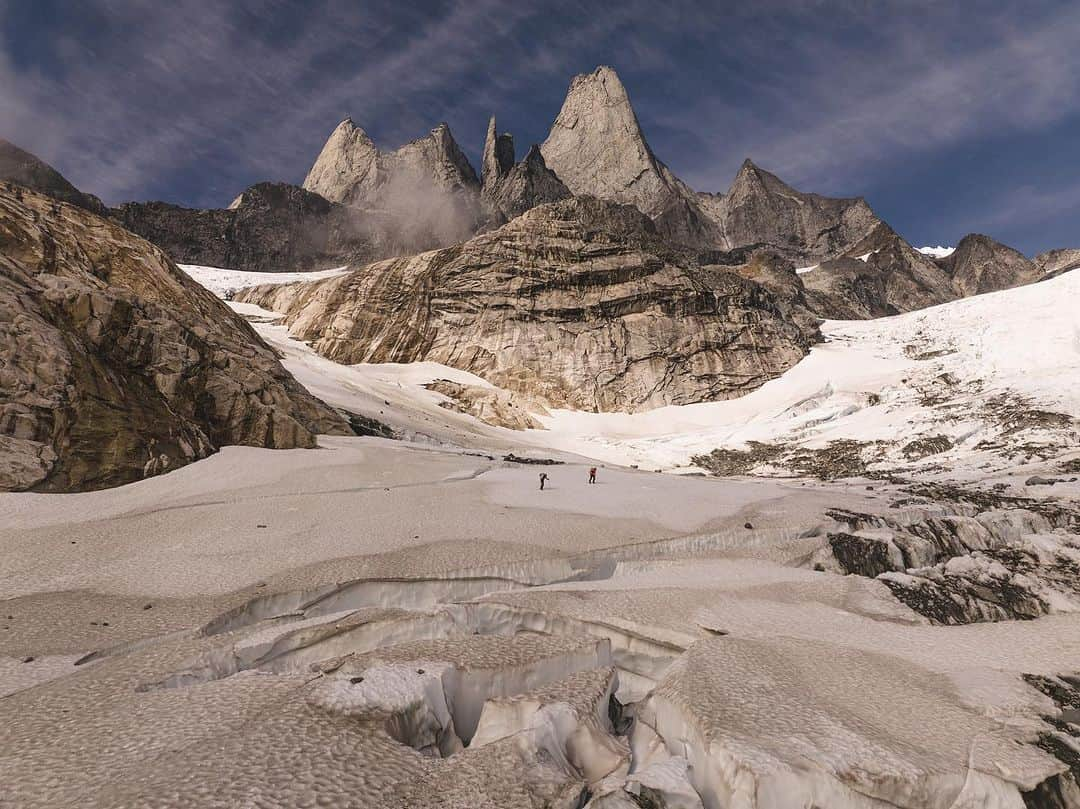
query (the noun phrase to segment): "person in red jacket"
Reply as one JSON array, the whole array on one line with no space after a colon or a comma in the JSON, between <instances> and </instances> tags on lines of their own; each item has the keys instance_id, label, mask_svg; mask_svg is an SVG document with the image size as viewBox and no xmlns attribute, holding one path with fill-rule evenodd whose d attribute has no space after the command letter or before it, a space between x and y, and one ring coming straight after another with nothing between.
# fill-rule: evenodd
<instances>
[{"instance_id":1,"label":"person in red jacket","mask_svg":"<svg viewBox=\"0 0 1080 809\"><path fill-rule=\"evenodd\" d=\"M588 484L595 484L596 482L597 469L598 468L594 467L589 469L589 475Z\"/></svg>"}]
</instances>

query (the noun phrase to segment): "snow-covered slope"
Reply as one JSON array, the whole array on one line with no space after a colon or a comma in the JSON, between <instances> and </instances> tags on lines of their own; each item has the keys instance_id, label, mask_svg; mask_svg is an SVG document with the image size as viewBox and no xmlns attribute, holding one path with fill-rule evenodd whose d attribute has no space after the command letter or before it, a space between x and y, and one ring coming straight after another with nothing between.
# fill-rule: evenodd
<instances>
[{"instance_id":1,"label":"snow-covered slope","mask_svg":"<svg viewBox=\"0 0 1080 809\"><path fill-rule=\"evenodd\" d=\"M614 464L693 471L692 458L719 449L732 451L737 471L780 474L815 471L815 454L825 466L824 474L918 470L925 475L947 470L968 477L1024 467L1080 453L1080 309L1064 304L1080 298L1080 272L1072 272L1041 283L964 299L913 313L867 321L826 321L821 328L825 341L788 372L741 399L662 408L635 414L557 410L535 416L545 429L513 432L487 425L439 406L448 399L422 386L439 377L482 386L485 382L445 366L339 365L318 356L272 323L256 324L262 336L285 353L285 365L318 396L333 404L393 420L408 411L403 430L468 445L474 439L567 452ZM251 273L206 274L219 289ZM316 274L297 273L288 280L306 279Z\"/></svg>"}]
</instances>

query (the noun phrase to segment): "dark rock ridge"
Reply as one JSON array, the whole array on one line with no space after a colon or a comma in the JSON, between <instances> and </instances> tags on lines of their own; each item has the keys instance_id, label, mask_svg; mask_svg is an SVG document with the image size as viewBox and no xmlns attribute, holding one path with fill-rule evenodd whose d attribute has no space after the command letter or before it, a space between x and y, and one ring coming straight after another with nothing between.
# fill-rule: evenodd
<instances>
[{"instance_id":1,"label":"dark rock ridge","mask_svg":"<svg viewBox=\"0 0 1080 809\"><path fill-rule=\"evenodd\" d=\"M0 180L13 182L59 200L73 204L101 215L106 213L106 206L95 196L81 192L56 170L35 156L4 139L0 138Z\"/></svg>"},{"instance_id":2,"label":"dark rock ridge","mask_svg":"<svg viewBox=\"0 0 1080 809\"><path fill-rule=\"evenodd\" d=\"M712 208L718 220L724 244L729 247L752 244L769 245L789 258L807 263L844 254L872 234L881 223L863 198L831 198L798 191L746 159L726 195L713 197Z\"/></svg>"},{"instance_id":3,"label":"dark rock ridge","mask_svg":"<svg viewBox=\"0 0 1080 809\"><path fill-rule=\"evenodd\" d=\"M245 290L237 298L284 313L292 333L329 358L346 363L434 361L475 373L506 390L527 394L547 405L592 410L634 410L740 396L783 372L803 356L817 332L798 323L766 287L719 266L703 266L666 244L650 219L631 206L579 197L537 207L501 227L457 246L412 257L379 262L345 275L317 282Z\"/></svg>"},{"instance_id":4,"label":"dark rock ridge","mask_svg":"<svg viewBox=\"0 0 1080 809\"><path fill-rule=\"evenodd\" d=\"M104 218L14 185L0 185L0 490L74 491L116 485L183 465L231 444L278 448L313 447L316 432L348 432L340 416L306 393L246 323L183 273L158 249Z\"/></svg>"},{"instance_id":5,"label":"dark rock ridge","mask_svg":"<svg viewBox=\"0 0 1080 809\"><path fill-rule=\"evenodd\" d=\"M162 202L126 203L112 210L112 215L126 228L158 246L176 262L252 271L323 269L356 261L366 261L383 256L377 251L387 248L370 222L344 205L333 203L300 187L279 183L261 183L245 190L228 209L188 209Z\"/></svg>"}]
</instances>

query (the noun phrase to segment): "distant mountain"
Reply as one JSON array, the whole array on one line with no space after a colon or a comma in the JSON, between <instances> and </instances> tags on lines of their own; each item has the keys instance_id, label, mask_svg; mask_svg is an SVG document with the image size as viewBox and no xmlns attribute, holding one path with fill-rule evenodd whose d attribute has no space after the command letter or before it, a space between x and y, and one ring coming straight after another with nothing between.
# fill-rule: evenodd
<instances>
[{"instance_id":1,"label":"distant mountain","mask_svg":"<svg viewBox=\"0 0 1080 809\"><path fill-rule=\"evenodd\" d=\"M81 192L56 170L35 156L4 139L0 138L0 180L14 182L49 196L81 207L101 215L106 214L106 206L95 196Z\"/></svg>"},{"instance_id":2,"label":"distant mountain","mask_svg":"<svg viewBox=\"0 0 1080 809\"><path fill-rule=\"evenodd\" d=\"M349 432L342 419L298 384L246 322L180 271L160 250L111 221L17 185L1 183L0 216L4 235L0 252L0 377L0 490L73 491L117 485L190 463L229 443L276 448L315 447L315 432Z\"/></svg>"},{"instance_id":3,"label":"distant mountain","mask_svg":"<svg viewBox=\"0 0 1080 809\"><path fill-rule=\"evenodd\" d=\"M346 118L331 134L304 181L304 188L329 200L375 214L384 221L392 221L414 250L447 245L467 238L477 232L482 222L479 179L445 123L439 124L427 135L390 152L380 151L362 129Z\"/></svg>"},{"instance_id":4,"label":"distant mountain","mask_svg":"<svg viewBox=\"0 0 1080 809\"><path fill-rule=\"evenodd\" d=\"M585 194L634 206L654 220L663 235L678 242L700 246L718 246L721 239L714 222L702 210L696 194L656 158L644 137L626 90L612 67L600 66L593 73L578 75L573 79L561 109L541 149L546 164L575 195Z\"/></svg>"}]
</instances>

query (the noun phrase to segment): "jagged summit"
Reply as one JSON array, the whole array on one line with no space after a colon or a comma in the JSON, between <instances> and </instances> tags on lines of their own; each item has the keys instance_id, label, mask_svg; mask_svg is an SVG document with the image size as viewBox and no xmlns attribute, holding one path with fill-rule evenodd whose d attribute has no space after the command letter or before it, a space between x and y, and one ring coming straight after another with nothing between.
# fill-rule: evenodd
<instances>
[{"instance_id":1,"label":"jagged summit","mask_svg":"<svg viewBox=\"0 0 1080 809\"><path fill-rule=\"evenodd\" d=\"M503 175L489 181L486 173L482 194L490 217L495 223L508 221L541 204L561 201L572 196L570 190L546 165L539 146L533 144L523 160L511 166ZM514 156L511 150L510 159Z\"/></svg>"},{"instance_id":2,"label":"jagged summit","mask_svg":"<svg viewBox=\"0 0 1080 809\"><path fill-rule=\"evenodd\" d=\"M511 170L515 162L514 144L512 135L508 133L498 134L495 115L490 118L484 147L481 178L483 186L487 187L497 183Z\"/></svg>"},{"instance_id":3,"label":"jagged summit","mask_svg":"<svg viewBox=\"0 0 1080 809\"><path fill-rule=\"evenodd\" d=\"M334 129L304 181L303 187L333 201L365 207L382 207L386 204L385 195L398 189L403 182L411 186L430 185L433 190L456 192L466 189L479 190L479 181L473 168L454 139L449 126L442 121L426 135L389 152L380 151L369 136L348 117Z\"/></svg>"},{"instance_id":4,"label":"jagged summit","mask_svg":"<svg viewBox=\"0 0 1080 809\"><path fill-rule=\"evenodd\" d=\"M356 125L351 118L346 118L334 129L304 181L303 187L333 202L350 202L371 192L378 183L378 149L365 131Z\"/></svg>"}]
</instances>

